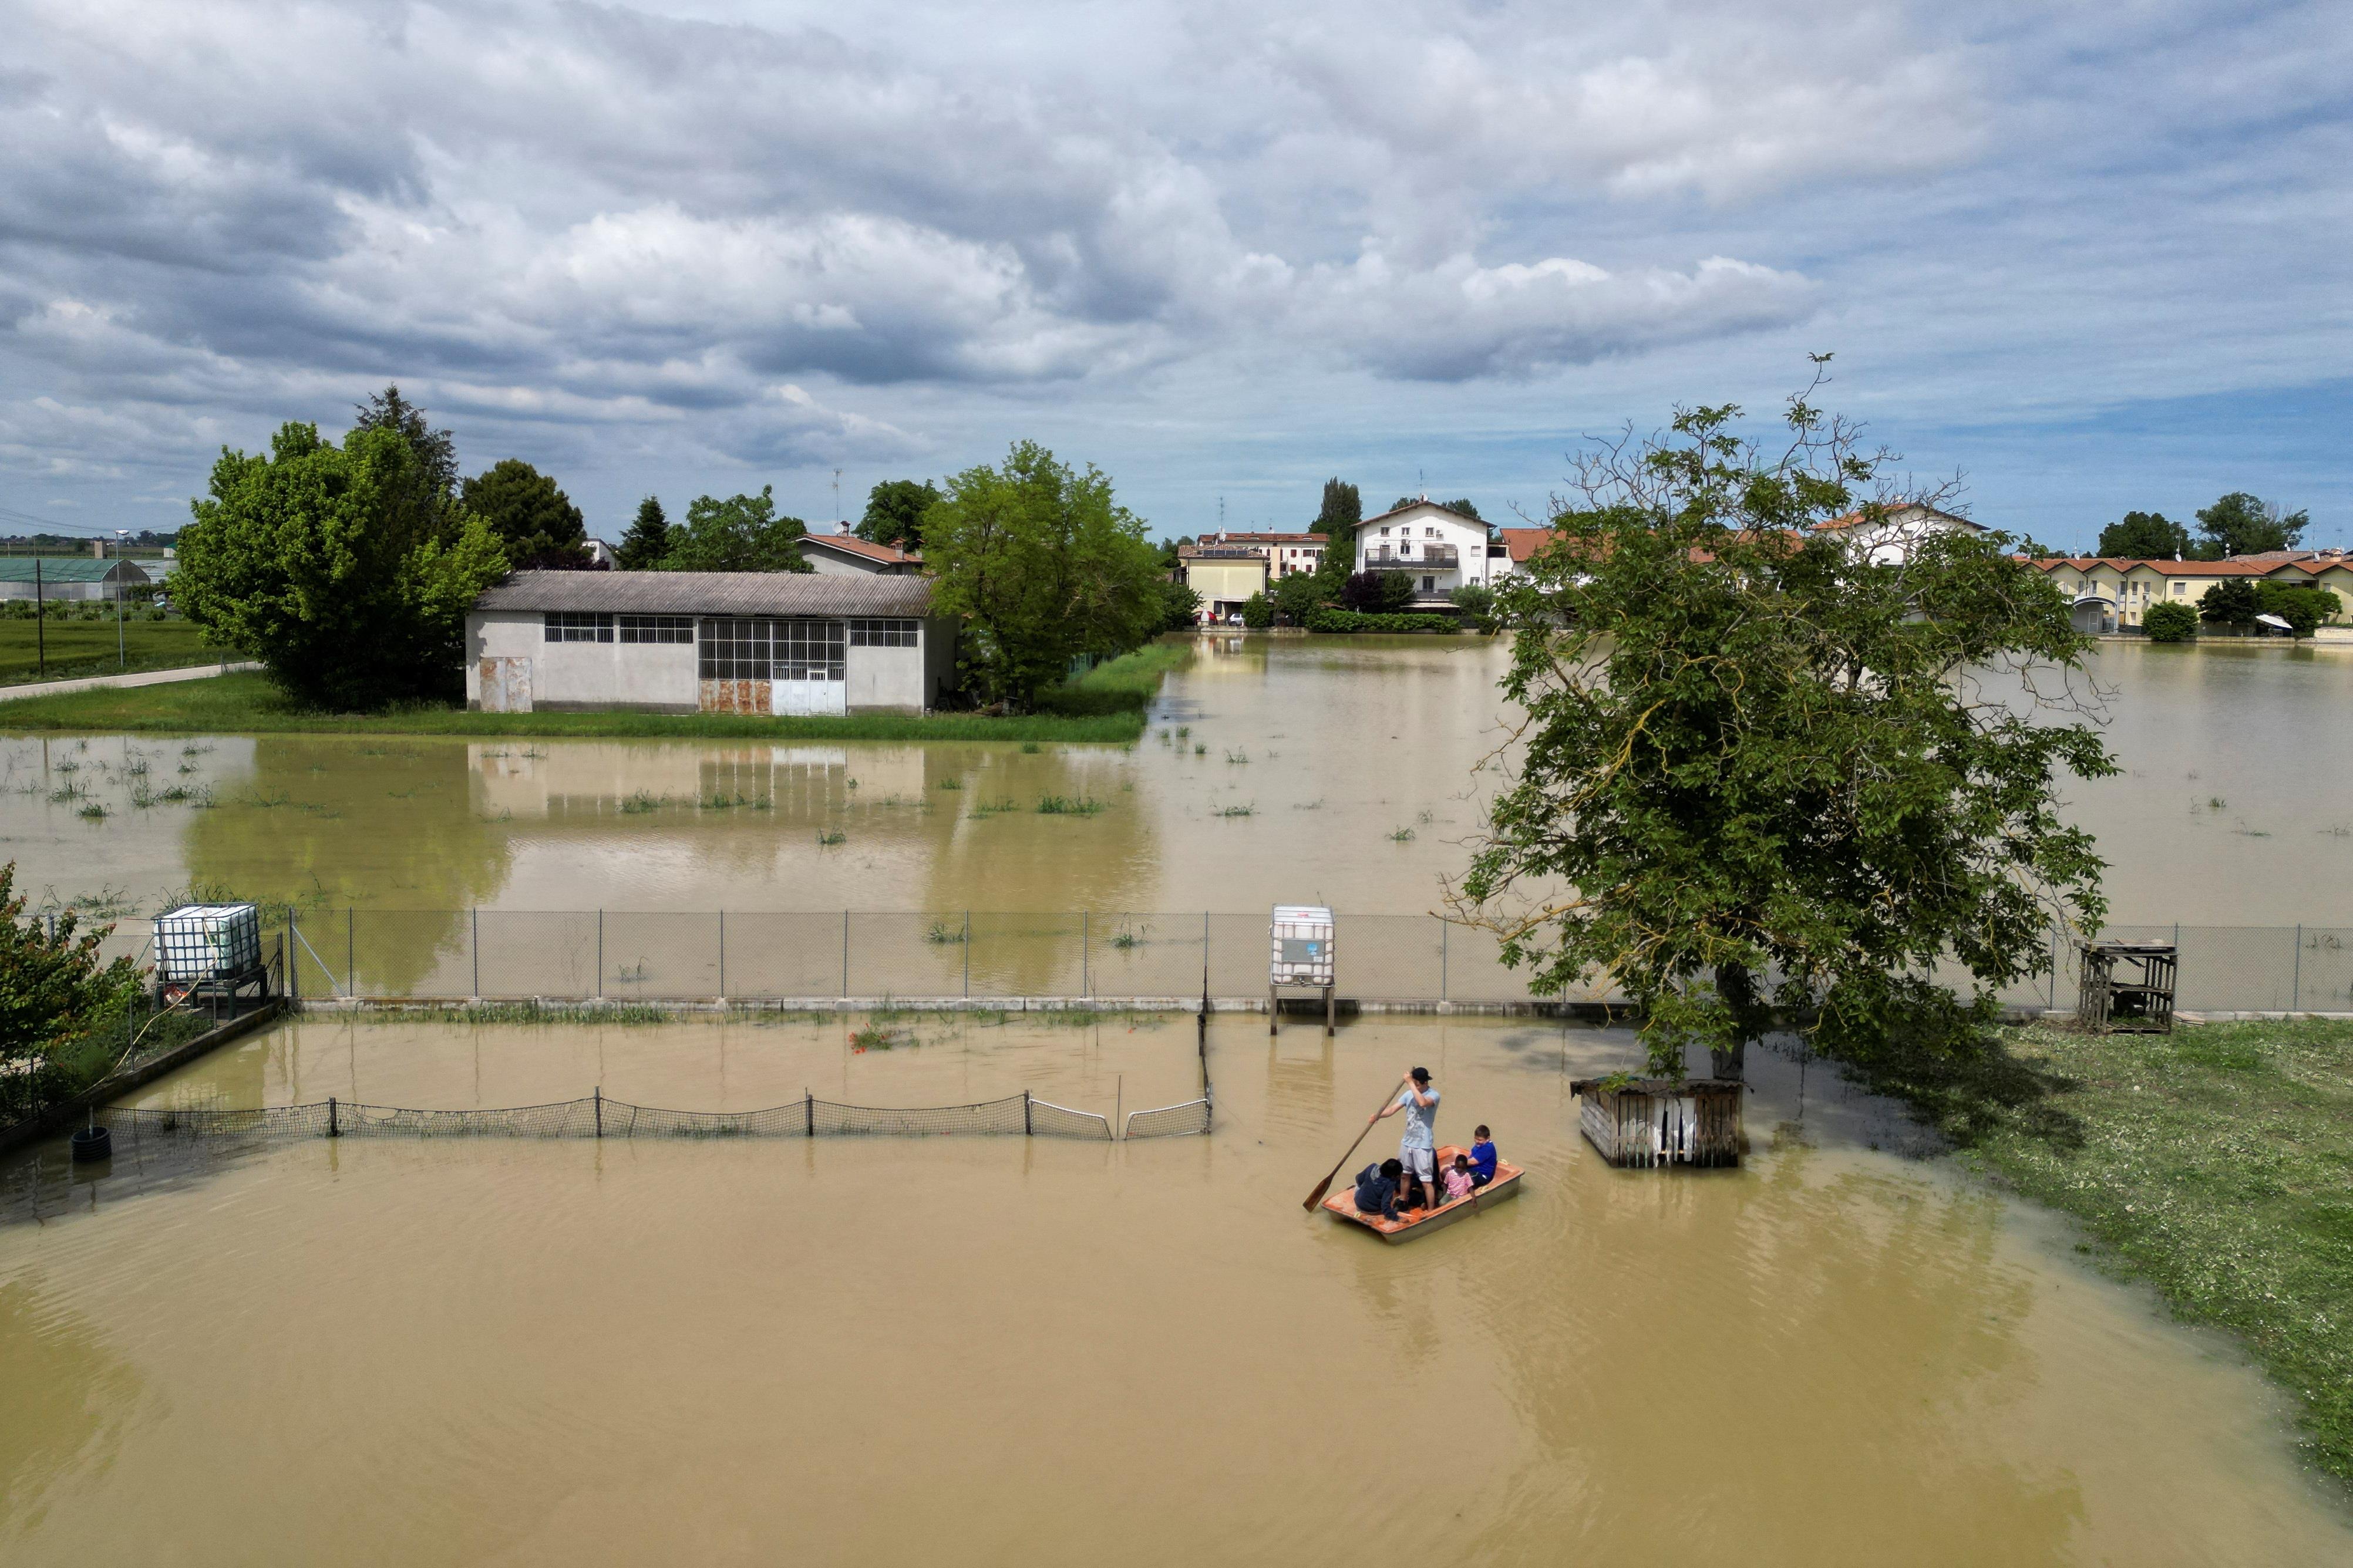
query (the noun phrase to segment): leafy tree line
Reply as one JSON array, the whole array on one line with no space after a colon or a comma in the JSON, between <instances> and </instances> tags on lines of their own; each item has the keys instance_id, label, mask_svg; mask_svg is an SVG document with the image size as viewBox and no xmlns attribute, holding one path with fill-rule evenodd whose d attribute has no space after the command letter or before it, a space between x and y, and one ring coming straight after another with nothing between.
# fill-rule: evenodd
<instances>
[{"instance_id":1,"label":"leafy tree line","mask_svg":"<svg viewBox=\"0 0 2353 1568\"><path fill-rule=\"evenodd\" d=\"M97 950L111 927L85 930L70 909L51 919L27 913L26 898L15 889L16 863L0 864L0 1127L35 1112L102 1078L123 1048L124 1015L140 984L140 973L127 957L102 963Z\"/></svg>"},{"instance_id":2,"label":"leafy tree line","mask_svg":"<svg viewBox=\"0 0 2353 1568\"><path fill-rule=\"evenodd\" d=\"M358 406L353 426L338 444L304 421L282 425L263 454L224 449L181 534L173 597L211 644L248 653L290 697L309 706L349 710L454 697L461 664L465 615L482 591L515 570L580 570L591 567L583 513L551 477L521 459L502 459L478 475L461 477L454 438L394 385ZM671 570L805 572L800 520L777 515L770 489L756 496L698 497L681 525L670 525L654 498L645 501L617 554L625 566Z\"/></svg>"},{"instance_id":3,"label":"leafy tree line","mask_svg":"<svg viewBox=\"0 0 2353 1568\"><path fill-rule=\"evenodd\" d=\"M2189 527L2158 512L2131 511L2102 530L2096 553L2110 558L2218 560L2297 548L2310 522L2307 510L2285 512L2276 504L2242 490L2224 495L2211 506L2195 512L2198 527L2195 538Z\"/></svg>"}]
</instances>

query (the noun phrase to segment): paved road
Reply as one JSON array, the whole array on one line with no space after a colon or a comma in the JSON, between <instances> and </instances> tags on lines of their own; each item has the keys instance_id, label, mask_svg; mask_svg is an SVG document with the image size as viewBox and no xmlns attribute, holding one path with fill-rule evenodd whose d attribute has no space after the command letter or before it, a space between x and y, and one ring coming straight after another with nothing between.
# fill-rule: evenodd
<instances>
[{"instance_id":1,"label":"paved road","mask_svg":"<svg viewBox=\"0 0 2353 1568\"><path fill-rule=\"evenodd\" d=\"M208 664L185 668L4 686L0 686L0 701L64 694L99 689L139 687L210 678L225 673L257 670L262 668L258 662L243 661L216 665Z\"/></svg>"}]
</instances>

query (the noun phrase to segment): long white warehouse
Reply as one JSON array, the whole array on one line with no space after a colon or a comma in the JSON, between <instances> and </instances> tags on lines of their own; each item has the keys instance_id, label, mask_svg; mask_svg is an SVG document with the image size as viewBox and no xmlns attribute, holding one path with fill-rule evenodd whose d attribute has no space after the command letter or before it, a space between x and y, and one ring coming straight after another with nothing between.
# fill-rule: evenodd
<instances>
[{"instance_id":1,"label":"long white warehouse","mask_svg":"<svg viewBox=\"0 0 2353 1568\"><path fill-rule=\"evenodd\" d=\"M923 711L940 705L955 685L955 622L931 615L931 584L912 575L542 571L520 573L483 594L467 618L468 707L491 712L609 709L798 715Z\"/></svg>"}]
</instances>

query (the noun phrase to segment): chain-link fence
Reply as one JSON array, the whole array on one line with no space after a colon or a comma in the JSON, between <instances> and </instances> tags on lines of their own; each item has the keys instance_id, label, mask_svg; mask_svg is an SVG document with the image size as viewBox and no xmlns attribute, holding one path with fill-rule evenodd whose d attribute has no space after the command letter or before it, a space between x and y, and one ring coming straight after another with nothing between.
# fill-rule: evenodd
<instances>
[{"instance_id":1,"label":"chain-link fence","mask_svg":"<svg viewBox=\"0 0 2353 1568\"><path fill-rule=\"evenodd\" d=\"M1006 1135L1110 1141L1114 1137L1108 1118L1048 1102L1026 1092L971 1105L920 1108L865 1107L808 1098L775 1107L747 1111L691 1111L642 1106L600 1095L535 1106L462 1110L429 1110L378 1106L339 1100L261 1109L96 1109L91 1117L130 1149L145 1140L206 1138L264 1143L332 1137L491 1137L573 1139Z\"/></svg>"},{"instance_id":2,"label":"chain-link fence","mask_svg":"<svg viewBox=\"0 0 2353 1568\"><path fill-rule=\"evenodd\" d=\"M1048 998L1128 1003L1264 997L1268 992L1266 913L1092 911L1039 914L976 911L902 912L418 910L280 908L264 917L293 953L290 975L298 998L672 1001L1006 1000ZM2353 927L2130 926L2108 928L2105 939L2175 942L2180 954L2179 1008L2188 1012L2353 1012ZM1532 993L1526 971L1504 965L1493 933L1432 915L1337 915L1337 994L1351 1001L1405 1005L1620 1001L1599 978L1555 997ZM2075 940L2052 931L2046 971L2004 989L2000 999L2015 1006L2073 1007L2077 982ZM148 922L124 919L105 943L108 954L143 955Z\"/></svg>"}]
</instances>

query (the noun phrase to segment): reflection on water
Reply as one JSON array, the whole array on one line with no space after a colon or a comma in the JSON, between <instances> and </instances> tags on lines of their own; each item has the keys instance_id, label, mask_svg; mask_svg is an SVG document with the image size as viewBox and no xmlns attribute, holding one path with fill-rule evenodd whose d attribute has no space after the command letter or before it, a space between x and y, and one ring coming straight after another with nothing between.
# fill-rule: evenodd
<instances>
[{"instance_id":1,"label":"reflection on water","mask_svg":"<svg viewBox=\"0 0 2353 1568\"><path fill-rule=\"evenodd\" d=\"M190 1561L632 1563L684 1556L836 1562L1371 1560L1991 1563L2341 1562L2353 1531L2295 1472L2270 1394L2227 1353L2164 1322L2139 1295L2077 1270L2030 1215L1859 1142L1877 1121L1856 1095L1762 1058L1750 1125L1784 1130L1741 1172L1611 1172L1576 1138L1567 1078L1630 1058L1627 1037L1514 1024L1358 1021L1336 1037L1239 1017L1212 1026L1219 1128L1210 1138L1092 1146L1005 1139L754 1141L733 1143L324 1141L268 1151L167 1188L102 1182L0 1221L0 1388L45 1431L13 1442L0 1554L14 1561L106 1560L110 1543L169 1542ZM441 1107L561 1099L592 1087L654 1103L747 1107L818 1091L865 1103L958 1103L1020 1089L1103 1112L1187 1097L1197 1072L1191 1026L1048 1026L919 1018L913 1044L860 1053L838 1019L623 1028L458 1029L312 1019L236 1046L149 1090L153 1102L278 1103L333 1094ZM1412 1062L1439 1073L1445 1135L1486 1120L1530 1177L1524 1196L1403 1247L1299 1212L1299 1198Z\"/></svg>"},{"instance_id":2,"label":"reflection on water","mask_svg":"<svg viewBox=\"0 0 2353 1568\"><path fill-rule=\"evenodd\" d=\"M518 742L314 736L172 741L105 737L0 741L0 835L34 895L148 903L195 880L321 908L375 910L904 911L929 919L981 911L1231 911L1308 900L1364 914L1430 911L1495 779L1474 770L1503 739L1497 691L1508 649L1486 639L1323 639L1255 637L1201 639L1192 663L1170 678L1145 737L1133 748ZM2353 815L2336 782L2353 769L2353 730L2326 721L2353 692L2353 655L2267 646L2187 647L2102 644L2095 670L2116 693L2106 721L2126 776L2074 787L2076 816L2100 834L2116 922L2343 924L2353 861ZM447 917L385 970L421 977L459 937Z\"/></svg>"}]
</instances>

